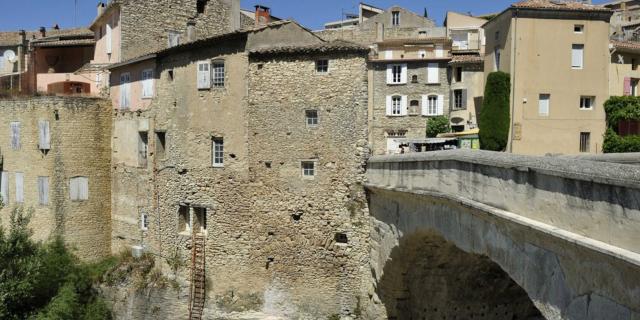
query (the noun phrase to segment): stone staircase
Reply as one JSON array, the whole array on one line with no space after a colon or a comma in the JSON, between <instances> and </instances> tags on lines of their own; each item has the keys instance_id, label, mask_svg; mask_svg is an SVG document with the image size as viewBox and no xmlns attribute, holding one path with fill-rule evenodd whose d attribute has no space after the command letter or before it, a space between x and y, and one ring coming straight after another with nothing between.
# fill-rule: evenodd
<instances>
[{"instance_id":1,"label":"stone staircase","mask_svg":"<svg viewBox=\"0 0 640 320\"><path fill-rule=\"evenodd\" d=\"M205 300L206 285L205 266L205 236L202 234L194 234L192 237L192 266L190 295L189 312L189 319L194 320L198 320L202 319Z\"/></svg>"}]
</instances>

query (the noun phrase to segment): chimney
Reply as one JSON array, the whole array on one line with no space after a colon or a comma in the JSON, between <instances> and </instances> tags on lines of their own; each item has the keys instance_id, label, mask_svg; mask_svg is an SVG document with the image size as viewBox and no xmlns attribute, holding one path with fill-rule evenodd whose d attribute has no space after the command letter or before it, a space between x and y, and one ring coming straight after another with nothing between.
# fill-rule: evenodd
<instances>
[{"instance_id":1,"label":"chimney","mask_svg":"<svg viewBox=\"0 0 640 320\"><path fill-rule=\"evenodd\" d=\"M195 28L196 22L192 20L191 20L187 22L187 41L190 42L195 41L196 39L196 30Z\"/></svg>"},{"instance_id":2,"label":"chimney","mask_svg":"<svg viewBox=\"0 0 640 320\"><path fill-rule=\"evenodd\" d=\"M101 2L98 2L97 9L97 16L101 16L104 12L105 8L105 3Z\"/></svg>"},{"instance_id":3,"label":"chimney","mask_svg":"<svg viewBox=\"0 0 640 320\"><path fill-rule=\"evenodd\" d=\"M255 25L256 27L261 26L263 26L270 23L271 19L270 8L260 5L256 5L255 8Z\"/></svg>"},{"instance_id":4,"label":"chimney","mask_svg":"<svg viewBox=\"0 0 640 320\"><path fill-rule=\"evenodd\" d=\"M58 24L54 24L52 28L52 29L57 30L61 29L60 28Z\"/></svg>"},{"instance_id":5,"label":"chimney","mask_svg":"<svg viewBox=\"0 0 640 320\"><path fill-rule=\"evenodd\" d=\"M46 28L44 27L40 27L39 30L41 37L46 37Z\"/></svg>"}]
</instances>

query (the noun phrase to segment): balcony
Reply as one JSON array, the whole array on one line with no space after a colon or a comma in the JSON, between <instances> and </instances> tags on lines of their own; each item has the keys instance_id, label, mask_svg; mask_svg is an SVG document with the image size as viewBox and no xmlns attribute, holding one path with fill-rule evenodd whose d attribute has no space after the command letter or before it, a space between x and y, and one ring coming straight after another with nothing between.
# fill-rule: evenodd
<instances>
[{"instance_id":1,"label":"balcony","mask_svg":"<svg viewBox=\"0 0 640 320\"><path fill-rule=\"evenodd\" d=\"M468 40L458 41L454 40L452 46L452 51L457 53L464 52L472 52L479 51L481 48L481 41L479 40Z\"/></svg>"}]
</instances>

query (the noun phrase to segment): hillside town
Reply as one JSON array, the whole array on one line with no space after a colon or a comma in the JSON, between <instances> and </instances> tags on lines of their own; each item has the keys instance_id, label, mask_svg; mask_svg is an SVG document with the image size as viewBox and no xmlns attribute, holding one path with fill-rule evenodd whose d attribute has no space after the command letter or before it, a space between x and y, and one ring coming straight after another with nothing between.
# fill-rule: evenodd
<instances>
[{"instance_id":1,"label":"hillside town","mask_svg":"<svg viewBox=\"0 0 640 320\"><path fill-rule=\"evenodd\" d=\"M95 19L89 26L69 29L56 27L0 32L0 224L8 228L17 207L33 208L29 224L36 242L60 235L81 261L96 262L125 252L134 259L152 259L159 275L175 288L150 287L137 294L131 279L101 289L116 319L631 319L640 318L640 282L638 186L640 141L640 108L614 117L616 103L626 107L640 95L640 0L620 0L597 5L587 1L529 0L515 2L501 11L479 16L449 10L440 26L425 12L416 13L396 5L386 9L360 2L358 12L325 24L323 30L311 30L293 19L278 18L278 8L242 8L239 0L113 0L98 3ZM409 247L416 251L392 251L410 238L404 228L432 221L444 228L435 217L404 221L377 212L435 206L462 221L473 221L459 212L495 209L488 220L511 211L510 196L522 209L527 198L538 201L518 227L535 220L567 233L557 236L576 244L588 237L590 250L603 243L589 268L610 263L624 289L600 288L604 281L571 279L565 244L548 249L541 244L521 243L516 251L547 259L554 251L559 257L532 264L558 277L534 291L532 283L547 283L518 268L521 278L492 256L508 256L507 243L519 243L521 237L552 243L542 236L489 236L490 230L518 228L495 226L453 237L426 227ZM430 176L421 170L438 170L439 174L424 185L438 185L436 193L399 194L423 185L411 179ZM451 244L476 232L505 244L492 249L476 240L466 247ZM595 219L603 212L621 214L580 227L580 211ZM539 215L534 210L567 213L577 210L573 218ZM473 288L467 297L454 293L465 281ZM486 196L477 207L462 201L466 191L469 199ZM475 172L455 182L452 171ZM441 193L457 203L448 207L437 196ZM473 272L486 272L489 276L471 281ZM610 222L617 225L604 231L594 228ZM535 223L525 230L547 230ZM446 193L452 184L464 191ZM483 182L480 175L503 180ZM391 178L406 169L408 177ZM392 192L383 188L405 184ZM435 198L415 200L416 194ZM581 302L587 291L590 303Z\"/></svg>"}]
</instances>

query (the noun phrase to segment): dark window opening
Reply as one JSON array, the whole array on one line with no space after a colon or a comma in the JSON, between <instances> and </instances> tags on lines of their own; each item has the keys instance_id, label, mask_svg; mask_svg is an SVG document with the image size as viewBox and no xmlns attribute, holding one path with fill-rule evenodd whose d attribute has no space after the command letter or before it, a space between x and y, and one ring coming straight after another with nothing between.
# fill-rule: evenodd
<instances>
[{"instance_id":1,"label":"dark window opening","mask_svg":"<svg viewBox=\"0 0 640 320\"><path fill-rule=\"evenodd\" d=\"M160 159L164 159L166 155L166 133L164 132L156 132L156 144L155 142L156 148L156 157Z\"/></svg>"},{"instance_id":2,"label":"dark window opening","mask_svg":"<svg viewBox=\"0 0 640 320\"><path fill-rule=\"evenodd\" d=\"M139 166L143 168L147 166L148 150L148 133L146 132L139 132L139 146L138 150L139 154L138 158L139 162Z\"/></svg>"},{"instance_id":3,"label":"dark window opening","mask_svg":"<svg viewBox=\"0 0 640 320\"><path fill-rule=\"evenodd\" d=\"M174 72L173 70L169 70L168 73L168 77L170 81L173 81L174 79Z\"/></svg>"},{"instance_id":4,"label":"dark window opening","mask_svg":"<svg viewBox=\"0 0 640 320\"><path fill-rule=\"evenodd\" d=\"M197 3L197 13L199 14L203 14L205 12L205 8L206 6L207 0L198 0Z\"/></svg>"},{"instance_id":5,"label":"dark window opening","mask_svg":"<svg viewBox=\"0 0 640 320\"><path fill-rule=\"evenodd\" d=\"M456 67L455 70L455 81L458 82L462 82L462 79L463 71L462 67Z\"/></svg>"},{"instance_id":6,"label":"dark window opening","mask_svg":"<svg viewBox=\"0 0 640 320\"><path fill-rule=\"evenodd\" d=\"M345 244L348 243L348 238L347 234L343 233L336 233L335 236L335 240L337 243L341 243Z\"/></svg>"},{"instance_id":7,"label":"dark window opening","mask_svg":"<svg viewBox=\"0 0 640 320\"><path fill-rule=\"evenodd\" d=\"M412 83L418 83L418 77L417 75L413 75L412 78Z\"/></svg>"},{"instance_id":8,"label":"dark window opening","mask_svg":"<svg viewBox=\"0 0 640 320\"><path fill-rule=\"evenodd\" d=\"M291 216L294 221L300 221L303 214L303 212L297 212L291 215Z\"/></svg>"},{"instance_id":9,"label":"dark window opening","mask_svg":"<svg viewBox=\"0 0 640 320\"><path fill-rule=\"evenodd\" d=\"M316 71L319 73L327 73L329 68L329 61L325 59L326 60L317 60L316 63Z\"/></svg>"},{"instance_id":10,"label":"dark window opening","mask_svg":"<svg viewBox=\"0 0 640 320\"><path fill-rule=\"evenodd\" d=\"M590 151L590 132L581 132L580 135L580 152L585 153L591 152Z\"/></svg>"}]
</instances>

